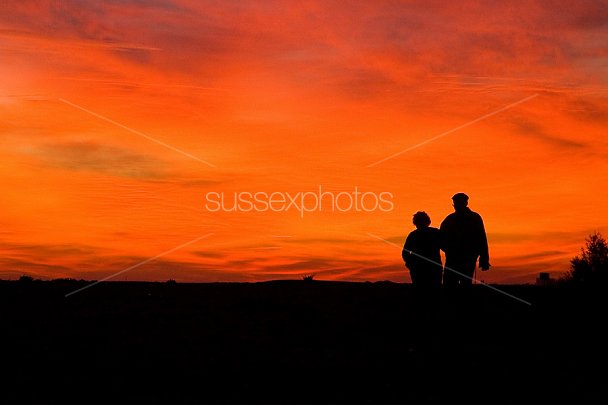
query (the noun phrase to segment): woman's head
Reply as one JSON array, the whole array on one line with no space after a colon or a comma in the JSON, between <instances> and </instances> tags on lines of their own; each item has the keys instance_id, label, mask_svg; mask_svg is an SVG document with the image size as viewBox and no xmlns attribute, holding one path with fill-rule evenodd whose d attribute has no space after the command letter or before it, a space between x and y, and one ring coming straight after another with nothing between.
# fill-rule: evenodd
<instances>
[{"instance_id":1,"label":"woman's head","mask_svg":"<svg viewBox=\"0 0 608 405\"><path fill-rule=\"evenodd\" d=\"M431 224L431 220L429 216L426 212L422 211L418 211L420 212L416 212L413 216L413 224L418 228L422 228L427 227Z\"/></svg>"}]
</instances>

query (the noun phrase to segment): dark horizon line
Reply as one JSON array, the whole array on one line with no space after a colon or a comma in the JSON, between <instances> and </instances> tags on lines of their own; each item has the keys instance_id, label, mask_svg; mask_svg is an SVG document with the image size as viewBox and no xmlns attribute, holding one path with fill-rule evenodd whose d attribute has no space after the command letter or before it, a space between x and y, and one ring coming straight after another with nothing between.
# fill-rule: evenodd
<instances>
[{"instance_id":1,"label":"dark horizon line","mask_svg":"<svg viewBox=\"0 0 608 405\"><path fill-rule=\"evenodd\" d=\"M401 285L414 285L410 282L400 282L388 280L371 280L359 281L337 280L329 280L315 279L311 281L300 278L295 279L278 279L254 281L179 281L172 279L161 281L139 280L106 280L101 282L105 283L126 284L186 284L190 285L209 284L252 284L275 283L285 282L312 283L332 283L355 284L375 284L379 283ZM88 283L99 282L99 280L65 278L45 279L32 278L29 282L41 282L48 283L57 282ZM490 285L511 286L538 286L535 282L519 283L504 283L494 282L490 283L478 282L472 286ZM24 282L19 279L4 279L0 278L0 283L6 282L10 283L15 282Z\"/></svg>"}]
</instances>

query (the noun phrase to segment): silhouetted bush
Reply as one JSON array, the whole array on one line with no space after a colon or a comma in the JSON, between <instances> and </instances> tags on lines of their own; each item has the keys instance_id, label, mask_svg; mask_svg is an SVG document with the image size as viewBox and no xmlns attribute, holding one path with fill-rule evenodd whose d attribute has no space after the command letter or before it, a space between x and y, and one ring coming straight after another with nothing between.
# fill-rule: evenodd
<instances>
[{"instance_id":1,"label":"silhouetted bush","mask_svg":"<svg viewBox=\"0 0 608 405\"><path fill-rule=\"evenodd\" d=\"M21 283L32 283L30 282L34 281L33 277L32 277L28 275L23 275L17 280Z\"/></svg>"},{"instance_id":2,"label":"silhouetted bush","mask_svg":"<svg viewBox=\"0 0 608 405\"><path fill-rule=\"evenodd\" d=\"M608 282L608 245L606 241L598 231L586 238L585 248L581 248L581 255L574 257L571 261L571 270L565 277L565 281L580 284L584 284L588 285Z\"/></svg>"},{"instance_id":3,"label":"silhouetted bush","mask_svg":"<svg viewBox=\"0 0 608 405\"><path fill-rule=\"evenodd\" d=\"M167 284L173 285L177 283L176 280L172 279L170 279L166 281L166 285Z\"/></svg>"},{"instance_id":4,"label":"silhouetted bush","mask_svg":"<svg viewBox=\"0 0 608 405\"><path fill-rule=\"evenodd\" d=\"M313 282L314 280L315 275L314 274L310 274L308 275L304 275L303 277L303 281L306 282Z\"/></svg>"}]
</instances>

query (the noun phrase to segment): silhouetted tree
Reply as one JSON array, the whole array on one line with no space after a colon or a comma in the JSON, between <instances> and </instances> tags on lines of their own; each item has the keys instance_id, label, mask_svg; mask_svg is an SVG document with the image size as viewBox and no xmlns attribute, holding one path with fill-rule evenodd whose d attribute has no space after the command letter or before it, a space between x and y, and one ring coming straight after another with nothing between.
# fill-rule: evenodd
<instances>
[{"instance_id":1,"label":"silhouetted tree","mask_svg":"<svg viewBox=\"0 0 608 405\"><path fill-rule=\"evenodd\" d=\"M571 261L571 269L565 279L574 283L585 284L591 284L604 283L608 281L608 243L598 231L586 238L585 248L581 248L581 255L574 257Z\"/></svg>"},{"instance_id":2,"label":"silhouetted tree","mask_svg":"<svg viewBox=\"0 0 608 405\"><path fill-rule=\"evenodd\" d=\"M32 277L28 275L23 275L17 280L21 283L29 283L33 281L34 280L33 277Z\"/></svg>"}]
</instances>

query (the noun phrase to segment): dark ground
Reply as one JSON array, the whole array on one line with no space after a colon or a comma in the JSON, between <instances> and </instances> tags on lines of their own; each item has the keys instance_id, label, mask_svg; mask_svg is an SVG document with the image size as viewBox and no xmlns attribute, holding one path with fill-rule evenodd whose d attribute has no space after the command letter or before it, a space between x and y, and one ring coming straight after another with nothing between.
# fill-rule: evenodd
<instances>
[{"instance_id":1,"label":"dark ground","mask_svg":"<svg viewBox=\"0 0 608 405\"><path fill-rule=\"evenodd\" d=\"M0 282L0 287L2 369L0 403L118 403L333 404L344 403L395 404L428 402L455 403L481 402L492 403L606 402L608 398L606 371L606 295L603 291L556 287L503 286L499 288L533 303L530 307L478 285L466 297L448 297L443 291L437 312L421 316L415 305L413 286L389 283L349 283L286 281L251 284L225 283L208 284L102 283L65 299L64 295L86 284L66 282Z\"/></svg>"}]
</instances>

